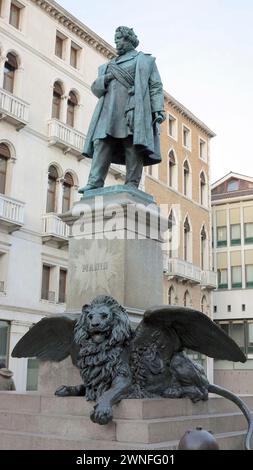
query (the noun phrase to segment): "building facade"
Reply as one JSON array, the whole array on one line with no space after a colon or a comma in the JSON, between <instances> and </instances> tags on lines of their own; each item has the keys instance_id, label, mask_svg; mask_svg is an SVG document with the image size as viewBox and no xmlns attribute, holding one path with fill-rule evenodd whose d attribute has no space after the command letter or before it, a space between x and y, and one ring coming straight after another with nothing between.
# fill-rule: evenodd
<instances>
[{"instance_id":1,"label":"building facade","mask_svg":"<svg viewBox=\"0 0 253 470\"><path fill-rule=\"evenodd\" d=\"M212 318L212 292L216 287L216 274L212 271L211 248L211 209L210 186L210 139L216 135L208 127L169 94L165 92L165 108L168 118L161 128L161 147L163 158L162 162L159 166L147 168L145 180L145 190L154 196L164 214L168 216L168 227L167 240L164 246L164 303L192 307L203 312ZM209 359L209 376L211 380L212 361Z\"/></svg>"},{"instance_id":2,"label":"building facade","mask_svg":"<svg viewBox=\"0 0 253 470\"><path fill-rule=\"evenodd\" d=\"M13 371L17 390L36 389L36 360L12 359L10 353L17 342L31 326L44 316L64 312L68 259L68 228L57 215L66 211L79 199L78 188L86 183L90 167L90 161L81 157L85 137L96 102L90 88L100 65L114 56L114 49L78 20L52 0L0 0L0 265L0 358L6 360ZM163 162L144 171L142 187L153 195L169 220L168 240L164 251L164 303L192 306L211 316L211 292L215 285L215 275L211 272L210 241L209 143L214 133L168 93L164 100L168 119L161 127L161 142ZM124 179L124 169L112 165L106 181L107 185L122 183Z\"/></svg>"},{"instance_id":3,"label":"building facade","mask_svg":"<svg viewBox=\"0 0 253 470\"><path fill-rule=\"evenodd\" d=\"M214 293L214 319L237 343L246 355L248 360L245 364L220 361L215 361L215 381L233 390L237 393L251 393L253 377L253 315L252 311L253 295L253 178L231 172L215 183L212 187L213 240L213 260L214 268L218 274L218 289Z\"/></svg>"},{"instance_id":4,"label":"building facade","mask_svg":"<svg viewBox=\"0 0 253 470\"><path fill-rule=\"evenodd\" d=\"M13 371L18 390L35 387L33 372L35 365L34 360L16 360L10 357L10 353L16 343L30 327L44 316L63 312L65 308L65 295L68 260L68 228L56 215L69 209L78 198L78 187L86 184L91 161L80 157L84 141L96 100L90 89L91 84L96 77L98 66L114 56L114 49L53 1L12 0L1 0L0 6L0 205L0 358L6 360ZM108 175L107 184L120 183L121 172L115 166Z\"/></svg>"}]
</instances>

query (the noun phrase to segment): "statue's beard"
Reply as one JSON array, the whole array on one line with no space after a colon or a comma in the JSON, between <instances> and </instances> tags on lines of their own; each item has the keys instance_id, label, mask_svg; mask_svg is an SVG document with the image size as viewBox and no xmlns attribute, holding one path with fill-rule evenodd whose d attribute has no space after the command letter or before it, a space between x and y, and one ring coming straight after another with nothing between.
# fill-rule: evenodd
<instances>
[{"instance_id":1,"label":"statue's beard","mask_svg":"<svg viewBox=\"0 0 253 470\"><path fill-rule=\"evenodd\" d=\"M119 46L115 49L117 49L118 56L124 55L126 53L130 51L135 49L131 43L128 44Z\"/></svg>"}]
</instances>

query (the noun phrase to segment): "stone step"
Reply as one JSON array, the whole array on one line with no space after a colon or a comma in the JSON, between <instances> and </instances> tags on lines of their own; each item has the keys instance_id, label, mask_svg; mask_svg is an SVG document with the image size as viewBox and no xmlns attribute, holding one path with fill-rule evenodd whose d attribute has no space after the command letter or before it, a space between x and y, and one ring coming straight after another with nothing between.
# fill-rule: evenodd
<instances>
[{"instance_id":1,"label":"stone step","mask_svg":"<svg viewBox=\"0 0 253 470\"><path fill-rule=\"evenodd\" d=\"M59 415L34 413L19 411L14 411L0 410L0 429L12 431L46 434L54 434L60 436L82 439L90 438L97 440L105 440L114 441L116 438L116 423L112 422L105 426L101 426L92 422L89 417L83 416Z\"/></svg>"},{"instance_id":2,"label":"stone step","mask_svg":"<svg viewBox=\"0 0 253 470\"><path fill-rule=\"evenodd\" d=\"M91 440L69 439L65 437L61 437L54 435L45 435L38 433L31 434L26 432L9 431L1 430L0 445L0 450L83 450L81 451L89 450L142 450L142 449L159 451L160 450L176 450L178 446L178 441L172 441L162 442L158 444L141 444L111 441L102 440L104 441ZM221 450L242 450L244 433L240 432L231 432L229 433L219 434L215 435Z\"/></svg>"},{"instance_id":3,"label":"stone step","mask_svg":"<svg viewBox=\"0 0 253 470\"><path fill-rule=\"evenodd\" d=\"M243 431L246 427L246 421L241 413L234 413L186 416L182 417L150 419L142 420L114 419L114 421L106 426L102 426L92 423L88 417L84 416L74 416L68 415L33 413L29 412L0 410L0 429L12 431L46 434L53 434L66 437L82 439L91 439L124 442L130 442L150 444L180 439L186 430L190 429L194 429L198 426L216 433L224 433L232 431Z\"/></svg>"},{"instance_id":4,"label":"stone step","mask_svg":"<svg viewBox=\"0 0 253 470\"><path fill-rule=\"evenodd\" d=\"M207 402L202 401L194 404L188 399L140 399L122 400L118 405L114 406L114 417L120 419L126 419L130 420L141 419L149 419L210 414L238 412L237 406L230 401L220 397L215 396L211 396ZM89 416L94 404L81 397L68 397L64 398L51 395L41 395L37 392L28 392L24 393L12 392L0 392L0 410L24 411L41 413L46 414L64 414L76 416ZM241 396L251 410L253 410L253 395Z\"/></svg>"},{"instance_id":5,"label":"stone step","mask_svg":"<svg viewBox=\"0 0 253 470\"><path fill-rule=\"evenodd\" d=\"M188 430L194 429L198 426L200 426L204 429L210 430L214 433L225 433L233 431L246 431L247 424L245 419L241 413L227 413L225 414L199 415L170 418L164 418L149 420L115 420L116 424L116 441L143 443L149 444L180 439L183 434Z\"/></svg>"}]
</instances>

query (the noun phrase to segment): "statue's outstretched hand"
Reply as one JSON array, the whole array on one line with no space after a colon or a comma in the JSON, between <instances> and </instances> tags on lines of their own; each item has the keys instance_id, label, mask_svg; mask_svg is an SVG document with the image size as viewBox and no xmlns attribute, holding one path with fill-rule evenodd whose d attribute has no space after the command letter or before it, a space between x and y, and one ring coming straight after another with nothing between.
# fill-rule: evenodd
<instances>
[{"instance_id":1,"label":"statue's outstretched hand","mask_svg":"<svg viewBox=\"0 0 253 470\"><path fill-rule=\"evenodd\" d=\"M160 112L155 112L154 115L154 120L153 124L158 123L158 124L162 124L166 119L166 113L163 111L158 111Z\"/></svg>"}]
</instances>

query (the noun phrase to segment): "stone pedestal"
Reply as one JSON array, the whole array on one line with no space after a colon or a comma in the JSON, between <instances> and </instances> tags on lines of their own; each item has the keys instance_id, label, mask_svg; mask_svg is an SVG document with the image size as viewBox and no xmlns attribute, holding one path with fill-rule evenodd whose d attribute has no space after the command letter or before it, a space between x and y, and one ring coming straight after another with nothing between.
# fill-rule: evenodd
<instances>
[{"instance_id":1,"label":"stone pedestal","mask_svg":"<svg viewBox=\"0 0 253 470\"><path fill-rule=\"evenodd\" d=\"M80 311L83 304L88 303L97 295L102 294L112 295L121 304L128 308L146 309L151 306L163 303L163 269L161 245L162 241L162 234L167 228L167 220L161 217L159 210L152 197L139 190L122 186L116 186L96 190L88 191L80 201L74 205L72 211L60 217L71 227L71 234L69 242L69 259L67 297L67 312Z\"/></svg>"}]
</instances>

